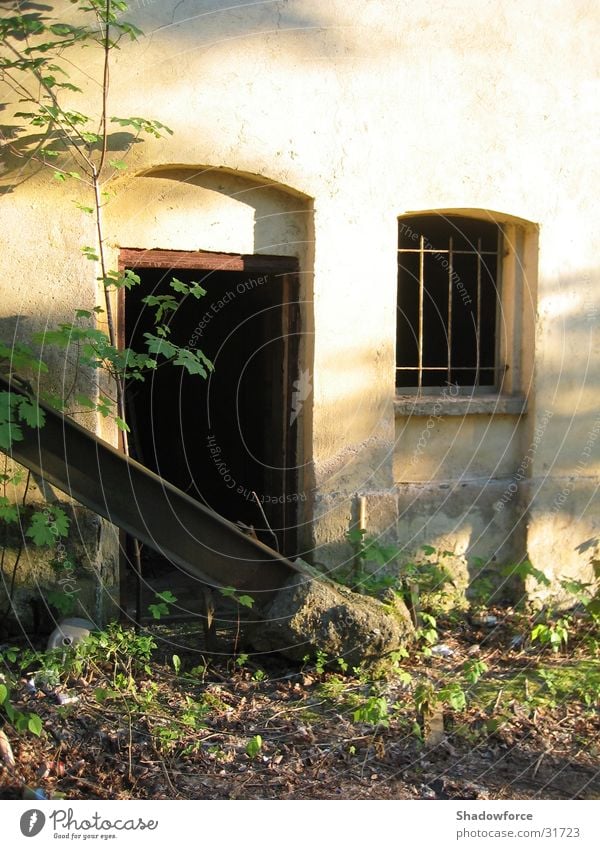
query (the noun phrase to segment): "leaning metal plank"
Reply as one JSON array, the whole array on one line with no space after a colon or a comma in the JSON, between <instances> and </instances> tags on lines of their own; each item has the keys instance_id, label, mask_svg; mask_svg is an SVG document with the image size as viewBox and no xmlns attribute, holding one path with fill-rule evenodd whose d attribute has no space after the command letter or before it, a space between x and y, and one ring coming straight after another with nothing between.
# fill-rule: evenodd
<instances>
[{"instance_id":1,"label":"leaning metal plank","mask_svg":"<svg viewBox=\"0 0 600 849\"><path fill-rule=\"evenodd\" d=\"M13 442L11 453L13 458L80 503L94 511L170 560L186 572L210 585L229 586L252 595L259 608L273 596L286 580L299 571L293 563L267 546L247 536L234 525L78 424L38 401L46 415L46 424L38 430L23 426L23 441ZM0 390L22 395L29 395L13 381L9 382L0 375Z\"/></svg>"}]
</instances>

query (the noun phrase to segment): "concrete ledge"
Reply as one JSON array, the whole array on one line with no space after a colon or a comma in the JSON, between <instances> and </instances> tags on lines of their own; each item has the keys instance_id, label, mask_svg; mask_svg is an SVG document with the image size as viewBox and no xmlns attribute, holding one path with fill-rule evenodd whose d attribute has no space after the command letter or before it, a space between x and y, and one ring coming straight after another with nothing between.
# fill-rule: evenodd
<instances>
[{"instance_id":1,"label":"concrete ledge","mask_svg":"<svg viewBox=\"0 0 600 849\"><path fill-rule=\"evenodd\" d=\"M396 416L425 416L504 415L521 415L526 413L526 396L518 395L513 396L489 394L485 395L461 396L455 397L430 395L418 397L410 395L398 395L394 400L394 410Z\"/></svg>"}]
</instances>

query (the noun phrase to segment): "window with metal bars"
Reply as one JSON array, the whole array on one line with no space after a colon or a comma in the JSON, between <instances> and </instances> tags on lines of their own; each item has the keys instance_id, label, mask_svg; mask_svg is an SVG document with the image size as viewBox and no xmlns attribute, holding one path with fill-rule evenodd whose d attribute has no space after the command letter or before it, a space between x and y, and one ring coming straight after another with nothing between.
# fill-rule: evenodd
<instances>
[{"instance_id":1,"label":"window with metal bars","mask_svg":"<svg viewBox=\"0 0 600 849\"><path fill-rule=\"evenodd\" d=\"M496 330L500 303L499 297L502 238L501 228L493 222L463 216L435 213L399 218L396 365L396 385L399 391L432 393L437 388L452 385L489 391L499 386L503 370L498 363Z\"/></svg>"}]
</instances>

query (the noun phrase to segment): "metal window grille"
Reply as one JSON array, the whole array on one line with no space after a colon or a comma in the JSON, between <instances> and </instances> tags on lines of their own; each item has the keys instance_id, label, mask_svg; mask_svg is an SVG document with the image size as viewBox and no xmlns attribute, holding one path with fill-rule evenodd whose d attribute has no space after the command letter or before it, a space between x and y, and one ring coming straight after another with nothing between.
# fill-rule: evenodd
<instances>
[{"instance_id":1,"label":"metal window grille","mask_svg":"<svg viewBox=\"0 0 600 849\"><path fill-rule=\"evenodd\" d=\"M396 362L396 386L426 392L428 388L450 385L479 388L496 387L500 378L496 346L502 236L500 228L495 223L459 216L424 215L399 220L398 273L398 308Z\"/></svg>"}]
</instances>

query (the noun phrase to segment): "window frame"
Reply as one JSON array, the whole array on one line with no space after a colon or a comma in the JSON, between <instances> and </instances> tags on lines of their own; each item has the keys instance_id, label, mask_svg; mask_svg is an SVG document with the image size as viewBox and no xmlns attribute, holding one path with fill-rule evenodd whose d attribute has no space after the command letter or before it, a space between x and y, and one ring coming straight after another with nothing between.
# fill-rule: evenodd
<instances>
[{"instance_id":1,"label":"window frame","mask_svg":"<svg viewBox=\"0 0 600 849\"><path fill-rule=\"evenodd\" d=\"M533 373L533 346L537 273L538 227L532 222L488 210L462 209L433 209L408 211L397 217L398 228L403 220L413 220L421 216L438 214L448 217L457 216L494 223L499 228L500 236L498 271L496 283L498 291L496 322L496 344L495 365L500 378L494 388L465 386L413 387L395 386L395 414L418 414L429 415L443 407L445 414L486 413L493 412L519 415L526 411L526 398ZM396 385L397 356L395 357L394 381ZM396 286L396 309L398 304Z\"/></svg>"}]
</instances>

